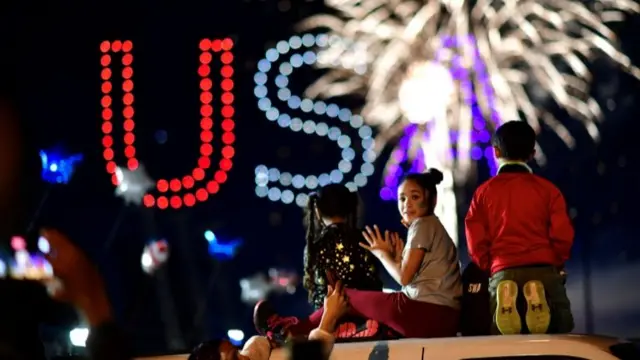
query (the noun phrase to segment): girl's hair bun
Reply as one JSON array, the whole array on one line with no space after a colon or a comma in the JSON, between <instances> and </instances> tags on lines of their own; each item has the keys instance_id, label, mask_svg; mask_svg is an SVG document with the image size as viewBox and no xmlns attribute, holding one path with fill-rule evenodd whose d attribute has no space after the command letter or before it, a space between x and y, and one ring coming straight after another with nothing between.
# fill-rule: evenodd
<instances>
[{"instance_id":1,"label":"girl's hair bun","mask_svg":"<svg viewBox=\"0 0 640 360\"><path fill-rule=\"evenodd\" d=\"M443 176L442 172L437 169L433 168L429 168L426 173L431 179L435 185L436 185L440 184L443 180Z\"/></svg>"}]
</instances>

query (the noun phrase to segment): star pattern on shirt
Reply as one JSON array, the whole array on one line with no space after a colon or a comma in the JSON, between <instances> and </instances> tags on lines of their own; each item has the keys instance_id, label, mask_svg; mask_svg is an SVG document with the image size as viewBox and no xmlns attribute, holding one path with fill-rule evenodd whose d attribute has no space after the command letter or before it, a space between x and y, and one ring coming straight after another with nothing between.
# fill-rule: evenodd
<instances>
[{"instance_id":1,"label":"star pattern on shirt","mask_svg":"<svg viewBox=\"0 0 640 360\"><path fill-rule=\"evenodd\" d=\"M331 271L335 274L336 278L341 279L345 282L345 286L358 286L363 283L373 282L378 278L377 273L377 267L371 262L372 258L359 246L358 239L344 238L342 233L333 229L328 229L322 236L322 242L318 242L318 257L316 261L319 266L315 269L315 283L317 287L314 291L318 296L314 295L313 303L316 308L322 307L326 291L327 280L325 275L327 270Z\"/></svg>"}]
</instances>

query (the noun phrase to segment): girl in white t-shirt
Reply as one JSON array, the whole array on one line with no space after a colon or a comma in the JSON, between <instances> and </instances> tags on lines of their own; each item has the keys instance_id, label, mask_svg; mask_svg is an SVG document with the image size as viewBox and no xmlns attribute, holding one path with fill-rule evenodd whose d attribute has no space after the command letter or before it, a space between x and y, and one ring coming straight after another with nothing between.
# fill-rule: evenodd
<instances>
[{"instance_id":1,"label":"girl in white t-shirt","mask_svg":"<svg viewBox=\"0 0 640 360\"><path fill-rule=\"evenodd\" d=\"M408 228L407 245L403 245L397 234L383 233L375 225L373 229L367 227L363 234L368 244L361 245L378 258L387 271L402 287L402 291L391 293L345 289L350 304L351 314L373 320L388 326L404 337L423 338L456 336L459 322L460 298L462 294L462 284L457 249L444 227L434 213L437 197L436 185L442 181L443 177L440 171L431 168L426 174L409 174L403 181L398 190L398 206L403 222ZM322 316L324 309L319 309L307 319L278 316L268 303L257 304L254 315L254 322L259 332L277 341L291 335L304 335L316 327Z\"/></svg>"}]
</instances>

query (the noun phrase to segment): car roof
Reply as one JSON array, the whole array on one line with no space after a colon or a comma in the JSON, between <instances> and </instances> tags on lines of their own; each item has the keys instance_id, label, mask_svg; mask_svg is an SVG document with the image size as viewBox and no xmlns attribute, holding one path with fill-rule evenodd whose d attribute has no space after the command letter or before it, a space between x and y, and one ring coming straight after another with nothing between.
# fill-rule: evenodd
<instances>
[{"instance_id":1,"label":"car roof","mask_svg":"<svg viewBox=\"0 0 640 360\"><path fill-rule=\"evenodd\" d=\"M397 340L397 342L406 344L417 343L427 346L429 345L434 346L438 345L445 346L472 346L481 344L490 345L506 344L533 343L543 342L548 344L560 342L564 344L570 343L581 344L586 344L597 347L603 350L608 350L610 346L618 343L622 340L613 337L594 335L568 334L562 334L560 335L519 335L497 336L478 336L458 337L425 339L411 339Z\"/></svg>"},{"instance_id":2,"label":"car roof","mask_svg":"<svg viewBox=\"0 0 640 360\"><path fill-rule=\"evenodd\" d=\"M591 352L596 353L610 353L610 347L623 341L613 337L589 335L565 334L567 335L523 335L460 337L429 339L409 339L373 342L360 342L336 344L332 356L333 360L345 358L352 360L362 358L361 354L368 358L371 353L384 348L391 353L397 354L422 350L434 354L440 352L455 352L461 355L465 353L480 355L484 353L481 349L492 349L493 355L488 354L482 356L500 356L502 351L509 348L515 349L522 348L527 350L536 349L543 351L549 351L548 354L554 354L554 349L561 349L565 353L581 357ZM170 360L187 359L188 354L140 358L140 360ZM289 358L285 350L280 349L273 352L269 360L284 360Z\"/></svg>"},{"instance_id":3,"label":"car roof","mask_svg":"<svg viewBox=\"0 0 640 360\"><path fill-rule=\"evenodd\" d=\"M337 344L330 358L338 360L345 359L351 360L370 359L376 354L389 354L388 359L426 358L443 359L461 359L484 358L535 355L563 355L586 359L613 359L609 347L620 342L614 338L602 336L576 335L522 335L500 336L463 337L428 339L409 339L390 341ZM287 352L278 350L271 355L270 360L288 360Z\"/></svg>"}]
</instances>

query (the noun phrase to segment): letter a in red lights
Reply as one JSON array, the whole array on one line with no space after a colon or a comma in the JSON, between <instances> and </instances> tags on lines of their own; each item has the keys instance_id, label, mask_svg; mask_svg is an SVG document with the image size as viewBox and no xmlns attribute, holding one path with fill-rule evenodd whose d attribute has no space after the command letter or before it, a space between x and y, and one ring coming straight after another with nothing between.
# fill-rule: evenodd
<instances>
[{"instance_id":1,"label":"letter a in red lights","mask_svg":"<svg viewBox=\"0 0 640 360\"><path fill-rule=\"evenodd\" d=\"M192 207L198 202L203 202L219 191L221 184L227 181L227 173L232 167L232 161L235 151L233 145L235 138L234 131L233 82L232 77L234 70L232 66L233 56L232 52L233 42L229 38L221 40L203 39L199 45L201 51L198 72L200 77L201 125L200 140L200 156L192 172L179 178L157 180L155 195L151 193L144 195L143 202L146 207L171 208L177 209L183 206ZM103 95L101 102L102 109L103 156L107 163L106 168L107 172L112 175L112 182L117 185L118 181L115 175L117 165L115 160L113 128L113 112L112 105L114 98L112 93L115 81L113 58L118 55L122 64L116 68L121 69L124 158L130 170L135 170L139 165L136 153L134 129L135 125L133 68L132 41L104 41L100 44L102 69L101 74L102 84L101 88ZM211 72L212 53L218 54L222 65L220 72L222 79L220 83L220 106L222 137L221 159L218 170L213 171L213 179L205 182L206 173L211 167L213 131L213 100Z\"/></svg>"}]
</instances>

